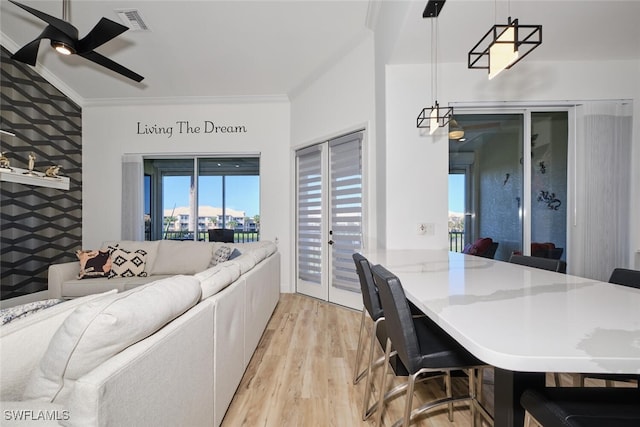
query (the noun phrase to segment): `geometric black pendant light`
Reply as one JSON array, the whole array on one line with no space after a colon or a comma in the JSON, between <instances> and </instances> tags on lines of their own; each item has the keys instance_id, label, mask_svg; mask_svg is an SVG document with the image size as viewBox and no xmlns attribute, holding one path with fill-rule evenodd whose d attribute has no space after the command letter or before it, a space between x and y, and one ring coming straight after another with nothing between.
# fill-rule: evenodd
<instances>
[{"instance_id":1,"label":"geometric black pendant light","mask_svg":"<svg viewBox=\"0 0 640 427\"><path fill-rule=\"evenodd\" d=\"M521 60L542 43L542 25L520 25L518 19L513 20L509 16L507 25L494 25L485 35L468 53L468 69L488 69L490 80L504 70L510 68Z\"/></svg>"},{"instance_id":2,"label":"geometric black pendant light","mask_svg":"<svg viewBox=\"0 0 640 427\"><path fill-rule=\"evenodd\" d=\"M431 89L433 97L435 100L431 107L422 109L417 118L417 128L429 128L432 135L438 128L446 126L449 122L453 114L453 107L448 107L444 108L440 106L437 100L437 40L438 36L437 25L437 18L446 0L429 0L423 13L423 18L430 18L433 24L431 27L431 65L432 69L431 76Z\"/></svg>"}]
</instances>

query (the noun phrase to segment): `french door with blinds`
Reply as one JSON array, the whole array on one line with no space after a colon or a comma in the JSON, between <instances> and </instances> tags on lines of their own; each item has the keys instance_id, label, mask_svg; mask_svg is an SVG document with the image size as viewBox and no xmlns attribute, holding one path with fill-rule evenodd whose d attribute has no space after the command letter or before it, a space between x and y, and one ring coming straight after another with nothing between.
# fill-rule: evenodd
<instances>
[{"instance_id":1,"label":"french door with blinds","mask_svg":"<svg viewBox=\"0 0 640 427\"><path fill-rule=\"evenodd\" d=\"M297 292L323 300L359 309L362 305L359 282L351 255L362 248L363 209L362 186L362 148L363 130L296 151L297 194L296 201L297 209L296 246L297 259L296 274L296 286Z\"/></svg>"}]
</instances>

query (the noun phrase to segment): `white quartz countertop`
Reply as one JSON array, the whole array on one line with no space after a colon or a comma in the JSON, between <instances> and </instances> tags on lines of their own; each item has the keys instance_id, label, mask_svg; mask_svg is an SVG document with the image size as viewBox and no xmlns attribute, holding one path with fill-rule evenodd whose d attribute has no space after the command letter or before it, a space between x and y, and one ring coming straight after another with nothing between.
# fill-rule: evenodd
<instances>
[{"instance_id":1,"label":"white quartz countertop","mask_svg":"<svg viewBox=\"0 0 640 427\"><path fill-rule=\"evenodd\" d=\"M432 318L444 329L477 357L491 365L512 371L535 372L640 373L640 290L623 286L452 252L433 250L375 250L361 252L374 264L381 264L400 278L408 299Z\"/></svg>"}]
</instances>

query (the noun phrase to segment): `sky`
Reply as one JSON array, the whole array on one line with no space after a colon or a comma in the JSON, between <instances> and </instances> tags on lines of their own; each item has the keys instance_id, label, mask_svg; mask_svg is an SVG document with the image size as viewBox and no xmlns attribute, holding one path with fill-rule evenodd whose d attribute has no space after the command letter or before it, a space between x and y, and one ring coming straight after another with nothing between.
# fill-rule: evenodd
<instances>
[{"instance_id":1,"label":"sky","mask_svg":"<svg viewBox=\"0 0 640 427\"><path fill-rule=\"evenodd\" d=\"M465 188L464 184L465 174L449 174L449 198L448 196L449 204L449 211L451 212L464 213L465 211L464 201L465 197Z\"/></svg>"},{"instance_id":2,"label":"sky","mask_svg":"<svg viewBox=\"0 0 640 427\"><path fill-rule=\"evenodd\" d=\"M259 214L259 176L226 176L226 208L244 211L249 218ZM190 176L171 176L164 179L163 209L171 209L182 206L189 206ZM222 176L201 176L199 182L199 205L204 205L216 207L222 207Z\"/></svg>"}]
</instances>

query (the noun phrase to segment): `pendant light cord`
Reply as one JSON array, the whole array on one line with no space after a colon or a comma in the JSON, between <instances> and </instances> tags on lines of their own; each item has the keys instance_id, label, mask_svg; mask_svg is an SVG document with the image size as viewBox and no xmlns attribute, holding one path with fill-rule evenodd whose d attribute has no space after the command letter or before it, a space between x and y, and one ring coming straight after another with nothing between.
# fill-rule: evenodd
<instances>
[{"instance_id":1,"label":"pendant light cord","mask_svg":"<svg viewBox=\"0 0 640 427\"><path fill-rule=\"evenodd\" d=\"M431 89L432 97L437 100L437 84L435 83L437 80L437 68L435 62L437 59L437 44L436 40L435 40L437 36L435 26L435 17L431 27L431 35L430 39L431 45Z\"/></svg>"},{"instance_id":2,"label":"pendant light cord","mask_svg":"<svg viewBox=\"0 0 640 427\"><path fill-rule=\"evenodd\" d=\"M498 22L497 13L497 0L494 0L494 24L498 25L497 24ZM507 0L507 8L508 16L511 17L511 1L509 0Z\"/></svg>"},{"instance_id":3,"label":"pendant light cord","mask_svg":"<svg viewBox=\"0 0 640 427\"><path fill-rule=\"evenodd\" d=\"M438 87L437 83L438 79L438 34L439 30L438 25L438 13L436 9L435 17L431 18L433 21L431 27L431 35L430 39L431 45L431 92L433 96L434 101L437 102L438 96Z\"/></svg>"}]
</instances>

